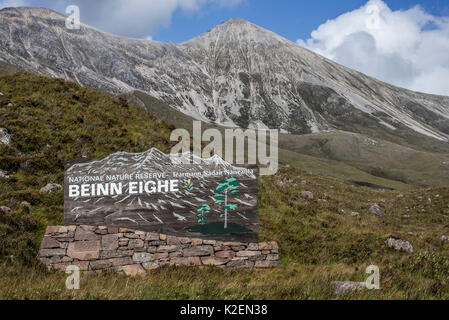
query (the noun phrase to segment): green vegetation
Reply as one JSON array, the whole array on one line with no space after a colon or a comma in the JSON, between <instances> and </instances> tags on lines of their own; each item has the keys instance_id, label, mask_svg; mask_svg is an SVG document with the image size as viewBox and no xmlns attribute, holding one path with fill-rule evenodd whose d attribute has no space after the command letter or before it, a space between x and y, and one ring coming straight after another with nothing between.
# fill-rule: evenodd
<instances>
[{"instance_id":1,"label":"green vegetation","mask_svg":"<svg viewBox=\"0 0 449 320\"><path fill-rule=\"evenodd\" d=\"M13 214L0 214L0 299L334 299L331 281L362 281L366 280L365 268L372 264L379 266L381 273L381 290L353 292L339 298L346 299L449 299L449 243L442 240L441 235L449 236L449 187L425 188L371 175L353 166L334 159L327 159L285 151L284 158L303 166L306 170L284 165L276 176L260 178L259 204L260 208L260 241L278 241L283 267L269 270L225 270L210 267L158 269L143 277L130 278L112 273L82 275L81 290L71 291L65 289L66 273L48 271L36 264L36 255L46 224L62 224L63 206L63 191L40 195L39 190L48 183L63 183L63 164L70 159L85 157L103 157L115 151L140 152L154 146L166 152L171 148L168 139L171 128L139 108L130 106L124 101L69 82L21 73L13 75L0 75L0 91L4 93L0 98L0 126L8 129L12 139L11 147L0 145L0 169L7 172L9 179L0 178L0 205L12 208ZM408 241L415 247L413 254L388 248L384 242L391 234ZM398 191L352 186L346 180L370 182L380 186L392 185ZM377 202L385 213L382 217L371 216L369 207ZM313 199L306 200L300 195L304 191L313 192ZM328 178L329 167L335 170L336 177ZM312 173L322 170L323 176ZM22 205L23 200L29 202L30 206Z\"/></svg>"},{"instance_id":2,"label":"green vegetation","mask_svg":"<svg viewBox=\"0 0 449 320\"><path fill-rule=\"evenodd\" d=\"M47 224L62 224L63 212L63 191L40 195L39 190L48 183L63 183L64 165L67 161L72 159L104 157L116 151L141 152L154 146L168 153L171 146L168 139L171 127L140 109L129 105L125 100L111 97L60 79L52 79L21 73L8 75L0 75L0 90L4 95L0 97L0 127L6 128L11 136L11 147L0 143L0 169L8 173L10 179L0 179L0 205L12 208L17 218L9 223L1 223L0 235L4 239L0 243L0 252L2 256L11 255L14 250L27 247L30 239L37 241L41 236ZM35 260L36 250L28 253L21 251L17 253L28 263ZM24 200L31 205L31 209L20 205Z\"/></svg>"}]
</instances>

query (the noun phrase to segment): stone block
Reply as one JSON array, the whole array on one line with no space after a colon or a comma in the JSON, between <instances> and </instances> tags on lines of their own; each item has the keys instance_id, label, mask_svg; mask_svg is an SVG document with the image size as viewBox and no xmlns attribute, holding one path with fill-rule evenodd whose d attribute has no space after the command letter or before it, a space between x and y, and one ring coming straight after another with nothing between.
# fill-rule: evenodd
<instances>
[{"instance_id":1,"label":"stone block","mask_svg":"<svg viewBox=\"0 0 449 320\"><path fill-rule=\"evenodd\" d=\"M203 244L203 240L198 238L192 238L191 241L191 245L195 246Z\"/></svg>"},{"instance_id":2,"label":"stone block","mask_svg":"<svg viewBox=\"0 0 449 320\"><path fill-rule=\"evenodd\" d=\"M167 245L180 245L181 243L181 242L177 237L168 235L166 239Z\"/></svg>"},{"instance_id":3,"label":"stone block","mask_svg":"<svg viewBox=\"0 0 449 320\"><path fill-rule=\"evenodd\" d=\"M109 234L118 234L119 232L119 228L117 227L108 226L108 228L107 229Z\"/></svg>"},{"instance_id":4,"label":"stone block","mask_svg":"<svg viewBox=\"0 0 449 320\"><path fill-rule=\"evenodd\" d=\"M218 266L226 264L230 259L226 258L222 258L206 256L207 257L201 257L201 260L202 264L207 265Z\"/></svg>"},{"instance_id":5,"label":"stone block","mask_svg":"<svg viewBox=\"0 0 449 320\"><path fill-rule=\"evenodd\" d=\"M79 227L75 232L75 241L91 241L98 240L99 238L99 237L94 231L90 230L86 229L88 228Z\"/></svg>"},{"instance_id":6,"label":"stone block","mask_svg":"<svg viewBox=\"0 0 449 320\"><path fill-rule=\"evenodd\" d=\"M245 243L237 242L224 242L223 245L226 246L245 246Z\"/></svg>"},{"instance_id":7,"label":"stone block","mask_svg":"<svg viewBox=\"0 0 449 320\"><path fill-rule=\"evenodd\" d=\"M48 226L46 229L45 234L49 234L60 233L60 230L64 227L60 226Z\"/></svg>"},{"instance_id":8,"label":"stone block","mask_svg":"<svg viewBox=\"0 0 449 320\"><path fill-rule=\"evenodd\" d=\"M150 253L142 252L138 253L134 253L133 257L133 261L137 263L141 263L148 262L152 261L154 259L154 255Z\"/></svg>"},{"instance_id":9,"label":"stone block","mask_svg":"<svg viewBox=\"0 0 449 320\"><path fill-rule=\"evenodd\" d=\"M259 249L259 244L257 243L249 243L247 247L247 250L258 251Z\"/></svg>"},{"instance_id":10,"label":"stone block","mask_svg":"<svg viewBox=\"0 0 449 320\"><path fill-rule=\"evenodd\" d=\"M277 242L273 242L275 241L271 242L265 242L259 243L259 250L275 250L279 249Z\"/></svg>"},{"instance_id":11,"label":"stone block","mask_svg":"<svg viewBox=\"0 0 449 320\"><path fill-rule=\"evenodd\" d=\"M119 245L118 238L118 234L110 234L102 236L101 241L101 246L102 250L115 250L117 249Z\"/></svg>"},{"instance_id":12,"label":"stone block","mask_svg":"<svg viewBox=\"0 0 449 320\"><path fill-rule=\"evenodd\" d=\"M174 245L167 245L163 246L160 246L157 250L157 252L172 252L180 250L180 246Z\"/></svg>"},{"instance_id":13,"label":"stone block","mask_svg":"<svg viewBox=\"0 0 449 320\"><path fill-rule=\"evenodd\" d=\"M212 246L210 245L204 245L200 246L196 246L183 249L182 252L184 257L191 257L198 256L196 257L203 256L209 256L214 254L214 251Z\"/></svg>"},{"instance_id":14,"label":"stone block","mask_svg":"<svg viewBox=\"0 0 449 320\"><path fill-rule=\"evenodd\" d=\"M116 258L108 259L108 260L111 264L114 267L118 266L131 265L134 263L131 257L124 257L120 258Z\"/></svg>"},{"instance_id":15,"label":"stone block","mask_svg":"<svg viewBox=\"0 0 449 320\"><path fill-rule=\"evenodd\" d=\"M122 235L126 238L131 239L140 239L140 236L135 233L125 233Z\"/></svg>"},{"instance_id":16,"label":"stone block","mask_svg":"<svg viewBox=\"0 0 449 320\"><path fill-rule=\"evenodd\" d=\"M266 258L267 260L271 261L275 261L279 260L279 255L277 254L268 254Z\"/></svg>"},{"instance_id":17,"label":"stone block","mask_svg":"<svg viewBox=\"0 0 449 320\"><path fill-rule=\"evenodd\" d=\"M170 259L170 265L181 266L197 266L201 265L201 261L199 257L177 257Z\"/></svg>"},{"instance_id":18,"label":"stone block","mask_svg":"<svg viewBox=\"0 0 449 320\"><path fill-rule=\"evenodd\" d=\"M260 256L261 254L261 252L260 251L256 251L244 250L245 251L241 251L237 252L236 256L241 257L249 257Z\"/></svg>"},{"instance_id":19,"label":"stone block","mask_svg":"<svg viewBox=\"0 0 449 320\"><path fill-rule=\"evenodd\" d=\"M144 246L144 241L140 239L131 239L130 241L129 239L128 248L130 249L143 248Z\"/></svg>"},{"instance_id":20,"label":"stone block","mask_svg":"<svg viewBox=\"0 0 449 320\"><path fill-rule=\"evenodd\" d=\"M189 238L185 237L180 237L179 240L181 243L182 244L189 244L193 241Z\"/></svg>"},{"instance_id":21,"label":"stone block","mask_svg":"<svg viewBox=\"0 0 449 320\"><path fill-rule=\"evenodd\" d=\"M106 260L96 260L90 262L90 266L91 270L100 270L107 269L111 267L112 267L112 263L110 261Z\"/></svg>"},{"instance_id":22,"label":"stone block","mask_svg":"<svg viewBox=\"0 0 449 320\"><path fill-rule=\"evenodd\" d=\"M169 258L176 257L180 257L182 256L182 252L178 251L173 252L169 253Z\"/></svg>"},{"instance_id":23,"label":"stone block","mask_svg":"<svg viewBox=\"0 0 449 320\"><path fill-rule=\"evenodd\" d=\"M117 258L126 257L130 257L133 255L134 251L130 250L105 250L100 252L100 258L102 259Z\"/></svg>"},{"instance_id":24,"label":"stone block","mask_svg":"<svg viewBox=\"0 0 449 320\"><path fill-rule=\"evenodd\" d=\"M238 259L233 259L227 263L226 266L226 267L231 268L253 268L254 266L254 262L248 260Z\"/></svg>"},{"instance_id":25,"label":"stone block","mask_svg":"<svg viewBox=\"0 0 449 320\"><path fill-rule=\"evenodd\" d=\"M94 241L84 241L70 242L67 251L67 255L73 259L86 260L94 260L99 258L100 252L100 240Z\"/></svg>"},{"instance_id":26,"label":"stone block","mask_svg":"<svg viewBox=\"0 0 449 320\"><path fill-rule=\"evenodd\" d=\"M60 243L60 242L51 237L47 236L45 236L42 241L40 248L43 249L48 249L63 248Z\"/></svg>"},{"instance_id":27,"label":"stone block","mask_svg":"<svg viewBox=\"0 0 449 320\"><path fill-rule=\"evenodd\" d=\"M40 257L46 257L61 256L65 256L66 254L66 249L60 248L56 249L41 249L39 253Z\"/></svg>"},{"instance_id":28,"label":"stone block","mask_svg":"<svg viewBox=\"0 0 449 320\"><path fill-rule=\"evenodd\" d=\"M154 254L154 257L153 257L155 261L162 259L165 259L169 257L169 253L167 252L161 252L163 253L158 253Z\"/></svg>"},{"instance_id":29,"label":"stone block","mask_svg":"<svg viewBox=\"0 0 449 320\"><path fill-rule=\"evenodd\" d=\"M234 251L228 250L226 251L219 251L215 253L215 256L219 258L234 258L236 254Z\"/></svg>"},{"instance_id":30,"label":"stone block","mask_svg":"<svg viewBox=\"0 0 449 320\"><path fill-rule=\"evenodd\" d=\"M148 232L145 237L145 241L159 241L160 239L159 235L158 233Z\"/></svg>"}]
</instances>

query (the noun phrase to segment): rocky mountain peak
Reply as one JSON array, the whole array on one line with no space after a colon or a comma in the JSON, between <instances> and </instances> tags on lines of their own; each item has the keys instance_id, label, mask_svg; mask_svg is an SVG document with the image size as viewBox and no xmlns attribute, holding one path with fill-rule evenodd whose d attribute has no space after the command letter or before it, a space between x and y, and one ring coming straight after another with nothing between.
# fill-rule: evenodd
<instances>
[{"instance_id":1,"label":"rocky mountain peak","mask_svg":"<svg viewBox=\"0 0 449 320\"><path fill-rule=\"evenodd\" d=\"M205 33L184 43L174 44L113 36L85 25L77 32L64 28L64 16L51 10L38 8L11 8L0 11L0 62L34 73L63 78L115 94L129 93L138 90L163 101L172 107L196 119L231 127L281 129L283 133L316 133L328 130L341 130L359 133L367 128L384 136L392 136L407 139L421 135L449 142L449 97L445 97L416 93L389 85L328 60L270 31L245 20L235 18L228 20Z\"/></svg>"},{"instance_id":2,"label":"rocky mountain peak","mask_svg":"<svg viewBox=\"0 0 449 320\"><path fill-rule=\"evenodd\" d=\"M202 44L211 42L228 43L263 43L267 45L275 45L281 42L286 43L288 42L292 44L290 41L276 34L271 31L245 20L238 18L232 18L214 27L207 32L186 42L186 44Z\"/></svg>"},{"instance_id":3,"label":"rocky mountain peak","mask_svg":"<svg viewBox=\"0 0 449 320\"><path fill-rule=\"evenodd\" d=\"M12 17L16 16L28 17L53 18L66 18L63 14L47 8L35 7L7 7L0 10L0 14Z\"/></svg>"}]
</instances>

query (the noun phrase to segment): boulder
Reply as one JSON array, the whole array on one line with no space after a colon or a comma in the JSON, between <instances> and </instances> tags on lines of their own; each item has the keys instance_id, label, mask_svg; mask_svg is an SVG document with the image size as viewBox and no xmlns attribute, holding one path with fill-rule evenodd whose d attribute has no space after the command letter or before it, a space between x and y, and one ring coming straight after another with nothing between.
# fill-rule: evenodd
<instances>
[{"instance_id":1,"label":"boulder","mask_svg":"<svg viewBox=\"0 0 449 320\"><path fill-rule=\"evenodd\" d=\"M285 178L283 179L277 183L279 185L277 186L282 186L289 185L293 183L293 180Z\"/></svg>"},{"instance_id":2,"label":"boulder","mask_svg":"<svg viewBox=\"0 0 449 320\"><path fill-rule=\"evenodd\" d=\"M125 275L133 277L139 275L146 274L145 269L143 269L141 265L137 264L133 264L135 265L127 265L122 267L122 269L125 274Z\"/></svg>"},{"instance_id":3,"label":"boulder","mask_svg":"<svg viewBox=\"0 0 449 320\"><path fill-rule=\"evenodd\" d=\"M214 257L208 256L206 257L202 257L201 260L202 264L206 265L217 266L223 265L227 263L230 259L224 258Z\"/></svg>"},{"instance_id":4,"label":"boulder","mask_svg":"<svg viewBox=\"0 0 449 320\"><path fill-rule=\"evenodd\" d=\"M28 210L31 210L31 205L30 203L26 201L22 201L20 204L20 208L30 211Z\"/></svg>"},{"instance_id":5,"label":"boulder","mask_svg":"<svg viewBox=\"0 0 449 320\"><path fill-rule=\"evenodd\" d=\"M314 194L312 192L308 191L302 191L301 193L301 197L305 200L313 200L314 198Z\"/></svg>"},{"instance_id":6,"label":"boulder","mask_svg":"<svg viewBox=\"0 0 449 320\"><path fill-rule=\"evenodd\" d=\"M334 294L337 295L343 295L347 293L353 292L365 289L366 287L366 283L364 282L355 282L347 281L343 282L339 281L337 282L333 282L332 284L334 288Z\"/></svg>"},{"instance_id":7,"label":"boulder","mask_svg":"<svg viewBox=\"0 0 449 320\"><path fill-rule=\"evenodd\" d=\"M380 207L378 204L373 204L369 209L370 214L376 216L384 216L385 214L385 213Z\"/></svg>"},{"instance_id":8,"label":"boulder","mask_svg":"<svg viewBox=\"0 0 449 320\"><path fill-rule=\"evenodd\" d=\"M405 251L409 253L413 253L414 250L412 244L411 246L410 242L406 241L394 236L390 236L386 241L387 246L396 250L401 251Z\"/></svg>"},{"instance_id":9,"label":"boulder","mask_svg":"<svg viewBox=\"0 0 449 320\"><path fill-rule=\"evenodd\" d=\"M8 207L4 206L0 206L0 214L9 215L13 214L12 213L12 210Z\"/></svg>"},{"instance_id":10,"label":"boulder","mask_svg":"<svg viewBox=\"0 0 449 320\"><path fill-rule=\"evenodd\" d=\"M449 237L444 235L442 235L440 239L443 244L445 244L449 243Z\"/></svg>"},{"instance_id":11,"label":"boulder","mask_svg":"<svg viewBox=\"0 0 449 320\"><path fill-rule=\"evenodd\" d=\"M9 175L6 175L8 174L4 171L0 170L0 178L9 179Z\"/></svg>"},{"instance_id":12,"label":"boulder","mask_svg":"<svg viewBox=\"0 0 449 320\"><path fill-rule=\"evenodd\" d=\"M10 146L10 136L5 128L0 128L0 143L2 143L6 145L6 146Z\"/></svg>"},{"instance_id":13,"label":"boulder","mask_svg":"<svg viewBox=\"0 0 449 320\"><path fill-rule=\"evenodd\" d=\"M63 189L62 188L62 186L60 184L50 183L44 187L40 189L40 193L51 193L55 191Z\"/></svg>"},{"instance_id":14,"label":"boulder","mask_svg":"<svg viewBox=\"0 0 449 320\"><path fill-rule=\"evenodd\" d=\"M157 263L153 262L144 262L146 263L142 263L143 268L148 271L156 269L160 267Z\"/></svg>"}]
</instances>

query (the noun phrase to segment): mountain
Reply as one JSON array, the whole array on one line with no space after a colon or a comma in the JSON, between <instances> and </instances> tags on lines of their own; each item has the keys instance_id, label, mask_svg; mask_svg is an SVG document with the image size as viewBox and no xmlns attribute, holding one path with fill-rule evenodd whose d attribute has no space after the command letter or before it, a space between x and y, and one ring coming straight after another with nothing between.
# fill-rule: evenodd
<instances>
[{"instance_id":1,"label":"mountain","mask_svg":"<svg viewBox=\"0 0 449 320\"><path fill-rule=\"evenodd\" d=\"M65 28L65 16L47 9L35 8L8 8L0 11L0 61L28 71L54 77L60 77L115 94L121 94L139 90L194 118L219 125L279 129L283 132L295 134L314 133L330 130L340 130L379 136L390 141L403 140L410 142L417 140L425 147L434 140L446 143L449 138L449 97L424 94L403 89L381 82L324 58L272 32L240 19L232 19L189 41L177 45L148 40L130 39L105 33L83 24L80 30L69 30Z\"/></svg>"}]
</instances>

